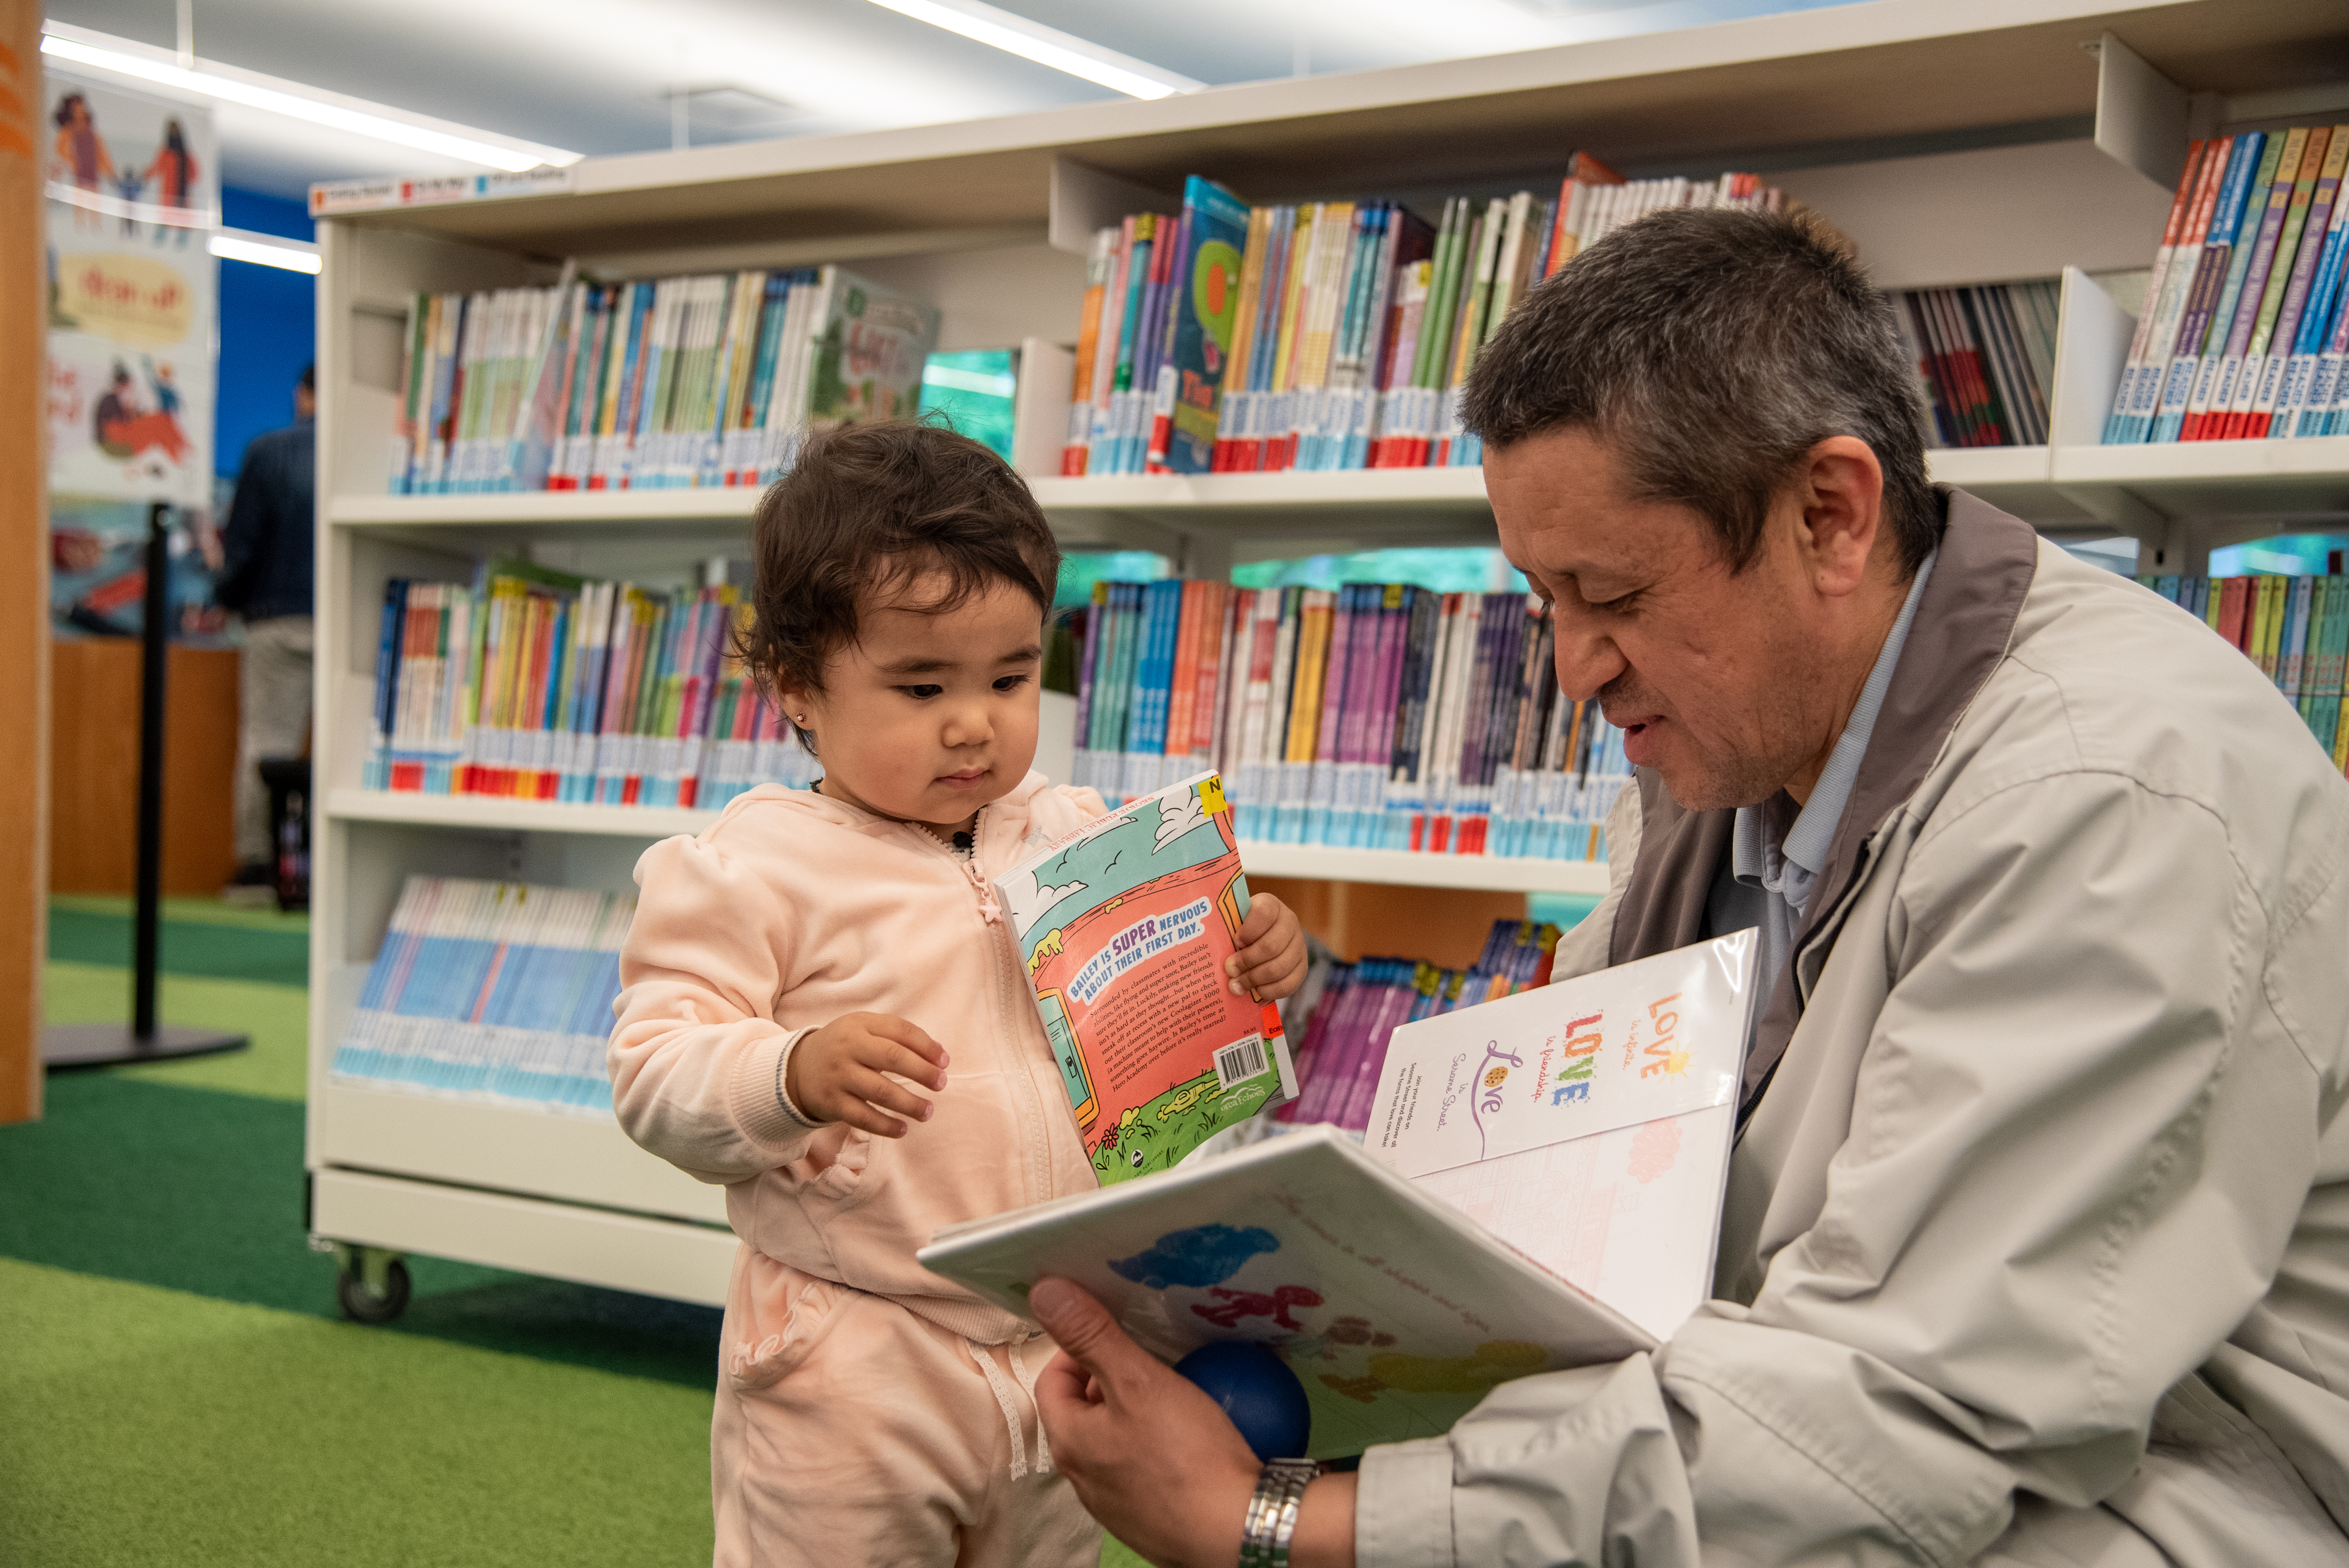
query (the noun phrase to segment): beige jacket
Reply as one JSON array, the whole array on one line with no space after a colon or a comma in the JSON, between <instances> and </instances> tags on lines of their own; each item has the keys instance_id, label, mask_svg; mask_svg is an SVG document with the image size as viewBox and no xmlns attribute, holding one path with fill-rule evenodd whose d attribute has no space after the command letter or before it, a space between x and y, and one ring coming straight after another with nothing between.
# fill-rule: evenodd
<instances>
[{"instance_id":1,"label":"beige jacket","mask_svg":"<svg viewBox=\"0 0 2349 1568\"><path fill-rule=\"evenodd\" d=\"M1755 1039L1747 1081L1765 1085L1735 1148L1713 1301L1656 1355L1506 1385L1445 1438L1376 1449L1364 1461L1357 1526L1363 1564L2000 1563L2246 1568L2349 1562L2349 786L2253 665L2157 596L2042 544L2025 524L1953 492L1943 542L1801 936ZM1645 776L1618 805L1612 891L1558 953L1562 975L1696 940L1733 813L1684 813Z\"/></svg>"},{"instance_id":2,"label":"beige jacket","mask_svg":"<svg viewBox=\"0 0 2349 1568\"><path fill-rule=\"evenodd\" d=\"M608 1052L616 1117L635 1142L703 1180L725 1183L730 1225L748 1246L807 1273L893 1299L957 1334L995 1345L1033 1333L1025 1324L919 1266L913 1254L940 1227L1092 1189L1096 1181L990 881L1038 843L1072 830L1105 809L1093 791L1056 788L1036 773L980 813L973 860L964 863L926 833L808 792L766 785L738 797L702 835L657 843L638 861L639 903L621 955L622 990ZM951 1063L932 1118L893 1141L835 1123L810 1134L785 1112L777 1087L784 1042L856 1011L906 1017L946 1048Z\"/></svg>"}]
</instances>

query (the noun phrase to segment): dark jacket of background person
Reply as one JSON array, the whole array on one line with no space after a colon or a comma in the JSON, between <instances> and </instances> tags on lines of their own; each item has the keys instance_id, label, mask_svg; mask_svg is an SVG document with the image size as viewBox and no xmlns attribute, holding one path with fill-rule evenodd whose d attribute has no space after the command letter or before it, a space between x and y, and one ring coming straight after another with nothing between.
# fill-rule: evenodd
<instances>
[{"instance_id":1,"label":"dark jacket of background person","mask_svg":"<svg viewBox=\"0 0 2349 1568\"><path fill-rule=\"evenodd\" d=\"M223 563L215 590L219 602L250 622L288 616L310 616L314 609L314 421L303 419L289 426L257 436L246 448L222 541Z\"/></svg>"}]
</instances>

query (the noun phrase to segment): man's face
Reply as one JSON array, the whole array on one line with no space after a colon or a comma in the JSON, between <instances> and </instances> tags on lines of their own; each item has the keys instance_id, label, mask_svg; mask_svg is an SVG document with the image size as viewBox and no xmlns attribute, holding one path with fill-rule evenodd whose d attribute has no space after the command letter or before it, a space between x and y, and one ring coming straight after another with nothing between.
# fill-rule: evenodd
<instances>
[{"instance_id":1,"label":"man's face","mask_svg":"<svg viewBox=\"0 0 2349 1568\"><path fill-rule=\"evenodd\" d=\"M1817 758L1832 738L1836 707L1808 654L1816 644L1806 611L1812 604L1782 508L1774 508L1762 549L1743 572L1732 575L1703 517L1682 505L1630 500L1613 451L1587 431L1568 428L1537 435L1485 453L1485 478L1506 555L1555 606L1557 669L1561 690L1577 701L1598 696L1607 721L1622 728L1630 762L1657 771L1674 800L1691 810L1747 805L1765 800Z\"/></svg>"}]
</instances>

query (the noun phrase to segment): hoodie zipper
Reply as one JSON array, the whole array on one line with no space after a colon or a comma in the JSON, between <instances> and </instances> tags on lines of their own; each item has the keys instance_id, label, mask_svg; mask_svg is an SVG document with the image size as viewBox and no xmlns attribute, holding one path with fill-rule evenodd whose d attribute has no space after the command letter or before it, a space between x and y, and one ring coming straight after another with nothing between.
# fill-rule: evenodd
<instances>
[{"instance_id":1,"label":"hoodie zipper","mask_svg":"<svg viewBox=\"0 0 2349 1568\"><path fill-rule=\"evenodd\" d=\"M996 1023L999 1036L1014 1059L1007 1067L1021 1087L1029 1203L1053 1197L1044 1106L1035 1082L1032 1067L1017 1047L1013 976L1019 968L1009 925L990 884L979 867L980 847L988 806L977 812L971 828L972 852L965 860L928 833L909 825L907 829L934 851L951 859L971 888L982 922L982 937L989 945L989 967L995 980Z\"/></svg>"}]
</instances>

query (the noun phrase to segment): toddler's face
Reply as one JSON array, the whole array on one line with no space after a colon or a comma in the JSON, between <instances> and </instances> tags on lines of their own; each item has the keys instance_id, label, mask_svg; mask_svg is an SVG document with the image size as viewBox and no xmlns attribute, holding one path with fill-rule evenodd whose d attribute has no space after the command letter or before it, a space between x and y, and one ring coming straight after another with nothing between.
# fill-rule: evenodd
<instances>
[{"instance_id":1,"label":"toddler's face","mask_svg":"<svg viewBox=\"0 0 2349 1568\"><path fill-rule=\"evenodd\" d=\"M1030 767L1037 742L1042 619L1030 597L1007 584L993 584L950 611L923 613L946 592L944 576L926 573L886 599L861 609L859 642L837 650L827 662L823 693L784 689L787 714L804 714L824 772L824 791L892 817L952 827L1016 786Z\"/></svg>"}]
</instances>

